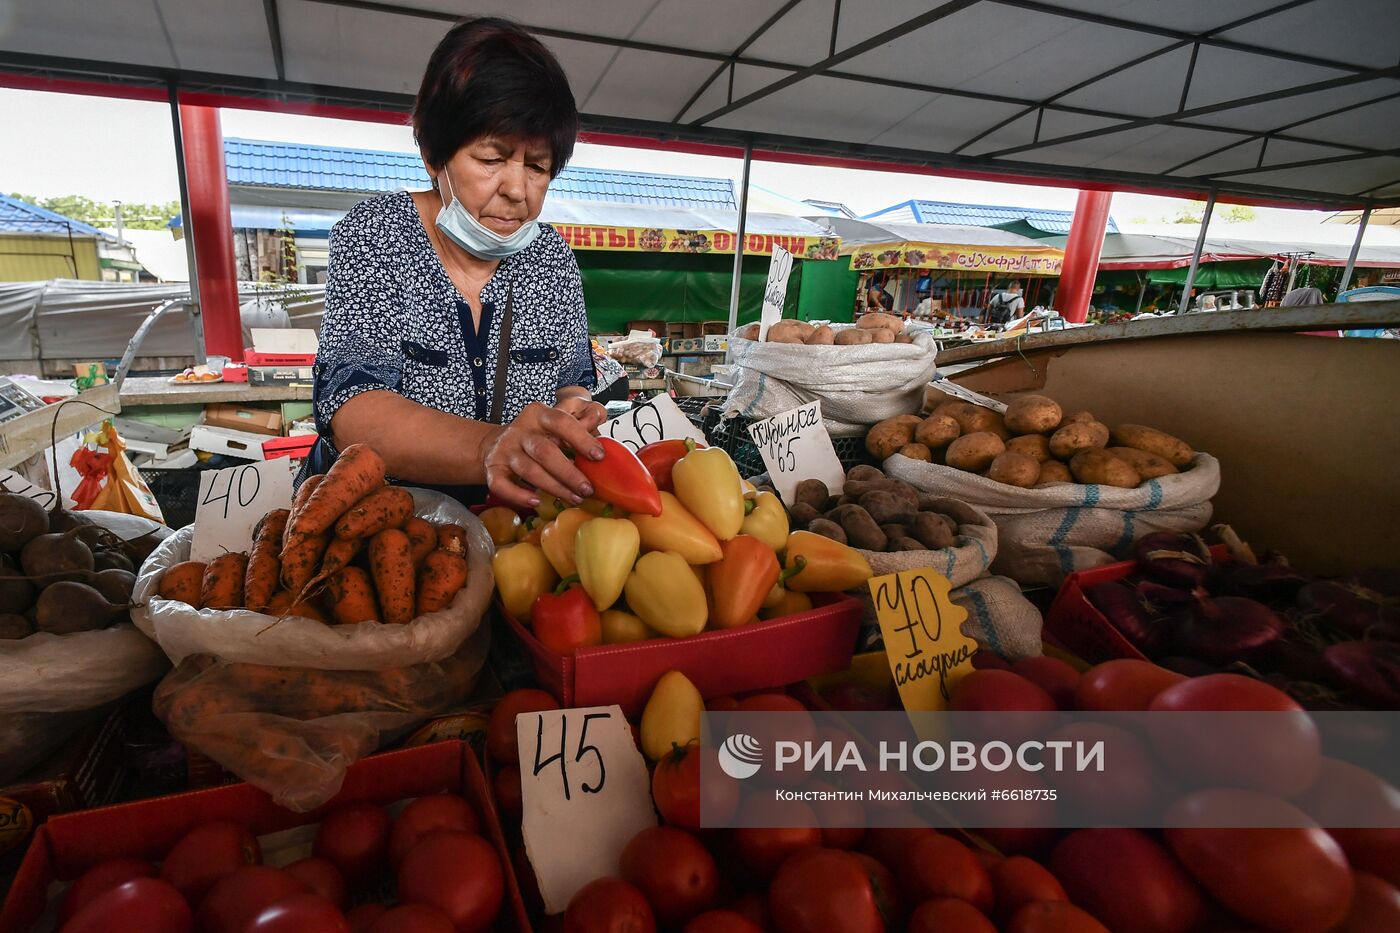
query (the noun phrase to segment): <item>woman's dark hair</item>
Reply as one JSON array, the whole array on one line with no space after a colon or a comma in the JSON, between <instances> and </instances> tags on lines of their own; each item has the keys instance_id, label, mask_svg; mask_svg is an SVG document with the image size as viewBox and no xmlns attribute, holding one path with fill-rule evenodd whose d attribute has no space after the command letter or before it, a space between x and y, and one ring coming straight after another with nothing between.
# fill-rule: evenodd
<instances>
[{"instance_id":1,"label":"woman's dark hair","mask_svg":"<svg viewBox=\"0 0 1400 933\"><path fill-rule=\"evenodd\" d=\"M462 21L447 32L430 56L414 107L412 124L417 142L430 166L441 167L465 144L484 135L547 140L551 154L551 178L558 175L572 155L579 124L575 100L561 65L546 47L517 24L500 18L482 17Z\"/></svg>"}]
</instances>

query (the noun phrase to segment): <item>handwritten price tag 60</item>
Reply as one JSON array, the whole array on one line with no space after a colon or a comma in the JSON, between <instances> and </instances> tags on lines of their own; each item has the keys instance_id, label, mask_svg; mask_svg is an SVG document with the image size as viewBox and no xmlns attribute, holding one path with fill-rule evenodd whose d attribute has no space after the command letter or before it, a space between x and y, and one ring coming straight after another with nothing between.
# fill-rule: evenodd
<instances>
[{"instance_id":1,"label":"handwritten price tag 60","mask_svg":"<svg viewBox=\"0 0 1400 933\"><path fill-rule=\"evenodd\" d=\"M691 438L703 445L709 445L702 431L695 427L669 395L661 394L645 404L636 407L631 411L600 426L599 433L618 441L634 452L651 443L663 440Z\"/></svg>"},{"instance_id":2,"label":"handwritten price tag 60","mask_svg":"<svg viewBox=\"0 0 1400 933\"><path fill-rule=\"evenodd\" d=\"M292 480L289 458L278 458L201 474L190 559L205 562L225 552L246 550L251 547L255 525L268 511L290 507L292 499Z\"/></svg>"},{"instance_id":3,"label":"handwritten price tag 60","mask_svg":"<svg viewBox=\"0 0 1400 933\"><path fill-rule=\"evenodd\" d=\"M950 580L930 569L918 569L872 578L869 583L891 670L904 707L909 711L938 711L946 708L952 686L972 669L971 658L977 643L962 633L961 626L967 617L966 611L950 601Z\"/></svg>"}]
</instances>

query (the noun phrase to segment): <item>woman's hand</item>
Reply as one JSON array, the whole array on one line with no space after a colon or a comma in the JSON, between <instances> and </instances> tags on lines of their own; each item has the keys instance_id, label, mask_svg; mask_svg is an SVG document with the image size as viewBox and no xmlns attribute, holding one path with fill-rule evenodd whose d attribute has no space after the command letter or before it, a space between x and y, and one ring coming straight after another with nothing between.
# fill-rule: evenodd
<instances>
[{"instance_id":1,"label":"woman's hand","mask_svg":"<svg viewBox=\"0 0 1400 933\"><path fill-rule=\"evenodd\" d=\"M590 432L608 420L606 407L592 400L591 396L570 394L562 396L554 407L571 415L577 420Z\"/></svg>"},{"instance_id":2,"label":"woman's hand","mask_svg":"<svg viewBox=\"0 0 1400 933\"><path fill-rule=\"evenodd\" d=\"M584 410L582 419L561 407L564 402L583 402L595 409L603 408L589 400L567 398L555 409L538 402L529 404L510 425L504 427L488 444L484 459L487 484L491 492L514 505L531 508L539 503L541 495L559 498L574 505L593 494L593 487L563 452L562 448L573 450L579 456L602 459L603 449L591 432L601 420L596 412Z\"/></svg>"}]
</instances>

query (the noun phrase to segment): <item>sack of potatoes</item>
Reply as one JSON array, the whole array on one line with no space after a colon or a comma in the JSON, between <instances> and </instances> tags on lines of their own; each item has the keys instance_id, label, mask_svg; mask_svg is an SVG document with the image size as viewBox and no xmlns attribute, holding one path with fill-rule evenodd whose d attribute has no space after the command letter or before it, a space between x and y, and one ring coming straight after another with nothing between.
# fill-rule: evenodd
<instances>
[{"instance_id":1,"label":"sack of potatoes","mask_svg":"<svg viewBox=\"0 0 1400 933\"><path fill-rule=\"evenodd\" d=\"M764 342L774 343L801 344L810 346L912 343L912 338L904 333L904 320L900 316L874 311L861 316L854 327L833 327L829 325L816 325L803 321L788 319L781 320L770 326ZM737 337L758 341L760 326L756 321L737 330Z\"/></svg>"},{"instance_id":2,"label":"sack of potatoes","mask_svg":"<svg viewBox=\"0 0 1400 933\"><path fill-rule=\"evenodd\" d=\"M1135 488L1144 482L1189 468L1196 453L1187 442L1157 429L1139 424L1118 424L1111 428L1087 411L1064 412L1057 402L1040 394L1016 397L1004 413L962 401L944 400L928 416L902 415L875 424L865 438L868 452L882 461L896 454L981 475L999 483L1022 488L1042 487L1058 483L1096 484L1121 488Z\"/></svg>"}]
</instances>

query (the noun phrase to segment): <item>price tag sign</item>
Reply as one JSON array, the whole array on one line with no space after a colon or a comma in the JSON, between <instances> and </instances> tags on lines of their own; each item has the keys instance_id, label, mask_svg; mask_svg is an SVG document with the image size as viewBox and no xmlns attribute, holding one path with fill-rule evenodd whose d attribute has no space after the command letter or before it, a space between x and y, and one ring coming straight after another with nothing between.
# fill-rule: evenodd
<instances>
[{"instance_id":1,"label":"price tag sign","mask_svg":"<svg viewBox=\"0 0 1400 933\"><path fill-rule=\"evenodd\" d=\"M801 480L813 478L822 480L832 494L839 495L844 488L845 474L822 418L820 399L811 403L755 423L749 427L749 432L767 468L772 484L786 504L793 503L796 486Z\"/></svg>"},{"instance_id":2,"label":"price tag sign","mask_svg":"<svg viewBox=\"0 0 1400 933\"><path fill-rule=\"evenodd\" d=\"M206 562L226 552L245 551L252 547L254 526L268 511L290 507L292 500L291 458L278 458L201 474L190 559Z\"/></svg>"},{"instance_id":3,"label":"price tag sign","mask_svg":"<svg viewBox=\"0 0 1400 933\"><path fill-rule=\"evenodd\" d=\"M547 914L563 912L578 889L598 878L618 874L620 856L627 843L641 830L656 825L647 769L619 706L612 706L523 713L516 717L523 804L522 830L528 858L534 868Z\"/></svg>"},{"instance_id":4,"label":"price tag sign","mask_svg":"<svg viewBox=\"0 0 1400 933\"><path fill-rule=\"evenodd\" d=\"M760 317L759 341L765 340L770 327L782 319L787 287L793 264L793 257L789 252L775 244L772 252L768 277L765 287Z\"/></svg>"},{"instance_id":5,"label":"price tag sign","mask_svg":"<svg viewBox=\"0 0 1400 933\"><path fill-rule=\"evenodd\" d=\"M0 491L12 493L36 501L46 509L52 509L58 496L52 491L33 483L15 471L8 469L0 468Z\"/></svg>"},{"instance_id":6,"label":"price tag sign","mask_svg":"<svg viewBox=\"0 0 1400 933\"><path fill-rule=\"evenodd\" d=\"M948 579L930 569L917 569L873 578L868 581L893 677L905 709L909 711L940 711L946 709L952 686L972 669L971 658L976 649L976 642L962 633L961 626L967 617L967 612L950 600L951 583Z\"/></svg>"},{"instance_id":7,"label":"price tag sign","mask_svg":"<svg viewBox=\"0 0 1400 933\"><path fill-rule=\"evenodd\" d=\"M693 425L668 394L662 393L645 404L636 407L627 413L600 426L599 433L622 443L635 453L644 446L661 440L690 438L708 446L708 441L702 431Z\"/></svg>"},{"instance_id":8,"label":"price tag sign","mask_svg":"<svg viewBox=\"0 0 1400 933\"><path fill-rule=\"evenodd\" d=\"M1004 414L1008 408L1007 404L960 386L945 378L939 378L932 381L931 386L951 397L999 412Z\"/></svg>"}]
</instances>

